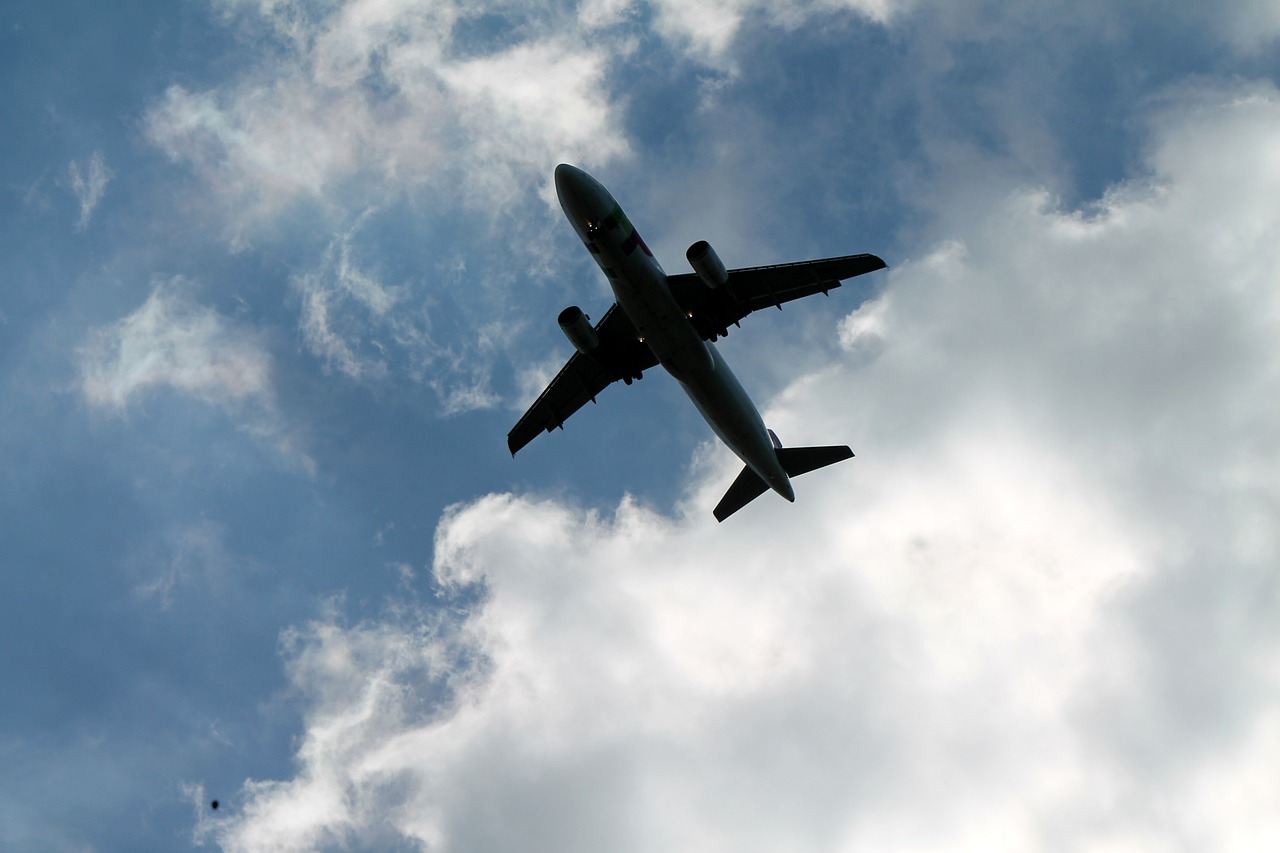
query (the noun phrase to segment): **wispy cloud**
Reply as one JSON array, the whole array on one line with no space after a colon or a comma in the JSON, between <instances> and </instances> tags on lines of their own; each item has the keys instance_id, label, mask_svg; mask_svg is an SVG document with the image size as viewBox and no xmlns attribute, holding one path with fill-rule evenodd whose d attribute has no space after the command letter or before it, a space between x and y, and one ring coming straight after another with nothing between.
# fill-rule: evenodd
<instances>
[{"instance_id":1,"label":"wispy cloud","mask_svg":"<svg viewBox=\"0 0 1280 853\"><path fill-rule=\"evenodd\" d=\"M1280 94L1266 84L1184 93L1154 119L1145 176L1117 185L1087 211L1061 210L1047 193L1008 182L999 199L953 196L965 224L896 269L886 297L843 322L844 355L827 369L796 381L765 414L785 441L851 440L859 459L798 481L796 507L765 498L722 527L708 513L739 465L720 450L697 470L675 518L624 501L613 514L582 510L553 499L494 494L448 512L438 528L434 572L445 589L483 584L487 593L461 624L395 619L351 626L332 614L289 635L289 678L308 697L295 777L245 786L245 810L216 830L228 850L288 850L395 840L445 850L725 849L1190 849L1210 837L1219 849L1244 850L1279 834L1274 767L1280 763L1280 638L1273 613L1277 590L1280 413L1269 390L1280 375L1280 306L1275 289Z\"/></svg>"},{"instance_id":2,"label":"wispy cloud","mask_svg":"<svg viewBox=\"0 0 1280 853\"><path fill-rule=\"evenodd\" d=\"M360 382L379 382L404 374L433 388L447 413L495 405L502 396L490 381L506 341L502 335L480 338L450 325L449 314L510 331L520 324L508 316L512 303L505 291L483 285L444 294L440 278L383 283L380 271L365 258L356 263L353 235L365 219L401 205L414 216L460 210L500 229L513 269L544 264L547 239L526 221L530 205L553 204L552 166L563 159L594 168L632 155L625 118L629 95L618 83L620 67L637 55L637 5L625 3L514 6L502 0L421 4L407 0L354 0L326 5L224 2L227 19L271 45L224 85L205 89L173 86L152 104L145 118L146 135L169 157L194 169L235 245L268 238L272 226L303 210L324 215L335 233L324 255L290 282L304 344L329 372ZM860 0L795 7L779 2L727 4L740 13L764 14L770 23L791 26L820 14L853 14L880 20L889 14L876 3ZM684 12L670 3L661 7L662 35L696 62L713 62L701 44L686 38L714 8ZM459 251L478 251L469 240Z\"/></svg>"},{"instance_id":3,"label":"wispy cloud","mask_svg":"<svg viewBox=\"0 0 1280 853\"><path fill-rule=\"evenodd\" d=\"M348 3L304 8L289 4L227 4L244 24L283 38L286 48L263 56L260 65L222 88L200 92L174 86L147 113L148 137L173 159L191 163L242 221L246 210L260 217L277 214L299 198L319 198L335 204L378 205L407 191L433 184L480 206L509 202L514 184L547 182L547 164L566 158L599 163L627 152L619 115L605 77L609 51L588 41L571 19L545 9L528 9L529 25L517 42L465 40L458 27L493 12L519 16L508 3L421 3L404 0L354 0Z\"/></svg>"},{"instance_id":4,"label":"wispy cloud","mask_svg":"<svg viewBox=\"0 0 1280 853\"><path fill-rule=\"evenodd\" d=\"M73 160L68 164L66 181L70 190L79 202L79 216L76 223L76 231L83 231L87 229L92 215L104 196L107 185L115 174L107 167L100 151L94 150L83 170L78 162ZM37 185L33 185L31 192L35 191Z\"/></svg>"},{"instance_id":5,"label":"wispy cloud","mask_svg":"<svg viewBox=\"0 0 1280 853\"><path fill-rule=\"evenodd\" d=\"M309 468L312 464L277 414L271 379L271 358L260 336L194 299L191 282L179 278L157 282L146 302L118 321L93 330L79 351L82 395L91 406L122 416L147 393L167 389L213 404L239 417L245 428L267 439L291 459Z\"/></svg>"},{"instance_id":6,"label":"wispy cloud","mask_svg":"<svg viewBox=\"0 0 1280 853\"><path fill-rule=\"evenodd\" d=\"M522 213L553 202L552 166L562 160L599 165L628 155L621 98L609 78L619 39L605 38L579 24L572 10L498 2L425 4L406 0L353 0L335 4L225 3L227 16L273 48L253 57L244 71L222 85L202 90L173 86L152 105L145 118L146 135L171 158L192 167L233 245L272 239L273 227L304 211L334 231L325 251L290 281L304 344L329 372L360 382L379 382L405 376L434 390L445 413L495 405L499 398L490 381L505 338L477 336L465 324L508 327L509 298L488 282L542 262L547 252L542 220L531 226ZM472 265L470 286L463 291L434 268L384 284L385 273L353 247L364 222L392 211L436 224L458 214L474 217L478 227L501 228L505 251L518 259L497 273ZM491 246L467 240L445 250L494 256ZM486 35L496 20L512 28Z\"/></svg>"},{"instance_id":7,"label":"wispy cloud","mask_svg":"<svg viewBox=\"0 0 1280 853\"><path fill-rule=\"evenodd\" d=\"M135 397L148 390L167 386L211 403L230 405L270 396L270 357L258 337L236 326L213 309L196 303L190 294L190 284L181 278L155 284L151 295L139 308L115 323L96 329L82 350L82 390L87 400L96 406L123 411Z\"/></svg>"},{"instance_id":8,"label":"wispy cloud","mask_svg":"<svg viewBox=\"0 0 1280 853\"><path fill-rule=\"evenodd\" d=\"M224 542L226 532L224 526L207 519L171 531L166 535L163 553L138 555L139 573L147 577L135 585L134 592L141 598L155 600L162 609L169 608L183 588L199 582L207 592L225 586L226 579L233 567L248 562L243 558L236 558L228 552Z\"/></svg>"},{"instance_id":9,"label":"wispy cloud","mask_svg":"<svg viewBox=\"0 0 1280 853\"><path fill-rule=\"evenodd\" d=\"M308 350L322 362L326 371L335 370L354 380L380 379L387 375L388 369L382 353L362 353L368 344L362 340L371 326L376 327L388 320L388 312L401 297L398 291L384 286L374 275L358 267L352 257L352 234L348 233L331 243L319 269L294 277L292 286L300 301L299 326Z\"/></svg>"},{"instance_id":10,"label":"wispy cloud","mask_svg":"<svg viewBox=\"0 0 1280 853\"><path fill-rule=\"evenodd\" d=\"M507 340L500 332L459 337L452 324L438 321L449 313L440 305L439 293L447 288L435 281L387 285L373 268L364 266L357 257L358 226L332 240L317 268L292 278L291 287L300 307L299 328L308 351L321 361L325 371L335 371L357 382L379 382L391 378L394 363L404 376L435 391L445 414L490 407L499 400L489 384L489 365L495 353ZM435 327L442 324L451 343L441 343Z\"/></svg>"}]
</instances>

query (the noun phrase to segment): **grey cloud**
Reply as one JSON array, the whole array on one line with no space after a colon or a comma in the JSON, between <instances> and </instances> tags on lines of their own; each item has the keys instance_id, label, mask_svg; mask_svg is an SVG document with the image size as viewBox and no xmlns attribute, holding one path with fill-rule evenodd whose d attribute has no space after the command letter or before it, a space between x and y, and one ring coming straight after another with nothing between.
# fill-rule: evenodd
<instances>
[{"instance_id":1,"label":"grey cloud","mask_svg":"<svg viewBox=\"0 0 1280 853\"><path fill-rule=\"evenodd\" d=\"M842 322L842 360L793 383L766 411L766 421L795 442L845 437L861 451L857 461L799 480L796 506L761 500L721 527L708 514L737 467L723 452L700 464L674 517L626 501L606 514L531 496L492 495L449 511L438 527L434 572L445 589L485 591L459 623L434 615L349 626L334 614L288 635L289 678L307 697L297 776L246 787L247 809L217 830L228 850L371 846L390 837L440 850L1086 849L1249 850L1280 835L1272 800L1280 754L1280 636L1276 633L1280 414L1270 393L1280 372L1275 199L1280 176L1267 166L1280 136L1280 97L1271 86L1234 86L1172 98L1153 120L1145 174L1115 187L1087 211L1061 210L1047 193L1009 183L996 202L953 197L968 222L894 270L887 293Z\"/></svg>"},{"instance_id":2,"label":"grey cloud","mask_svg":"<svg viewBox=\"0 0 1280 853\"><path fill-rule=\"evenodd\" d=\"M1053 32L1059 47L1074 43L1080 33L1115 38L1128 27L1148 26L1149 9L1156 8L1166 24L1209 35L1225 46L1247 56L1259 53L1280 36L1280 12L1266 0L1253 0L1205 9L1193 4L1154 7L1144 3L1121 5L1103 2L1042 2L1033 4L966 0L753 0L656 0L649 4L596 2L583 4L583 19L613 21L622 15L618 8L651 5L656 12L655 27L664 38L685 50L692 61L733 69L741 59L737 53L739 35L746 27L762 25L790 30L819 19L851 14L883 26L910 32L932 47L931 64L948 65L953 57L949 47L960 43L991 44L1002 41L1035 43L1043 59L1046 39L1033 37L1038 33Z\"/></svg>"},{"instance_id":3,"label":"grey cloud","mask_svg":"<svg viewBox=\"0 0 1280 853\"><path fill-rule=\"evenodd\" d=\"M657 30L675 43L687 46L689 55L699 62L732 65L736 60L733 51L735 36L750 17L763 21L772 26L793 29L815 18L843 13L855 13L877 23L886 24L912 3L899 0L819 0L815 2L798 2L794 0L701 0L694 2L675 0L655 0Z\"/></svg>"},{"instance_id":4,"label":"grey cloud","mask_svg":"<svg viewBox=\"0 0 1280 853\"><path fill-rule=\"evenodd\" d=\"M331 210L357 210L425 191L480 208L499 209L517 199L516 186L538 185L551 201L547 164L566 158L590 167L625 159L632 149L624 125L625 93L613 91L615 69L635 53L635 32L622 24L644 7L627 2L589 2L572 9L493 2L420 4L401 0L354 0L333 4L224 2L227 16L272 49L262 51L244 74L205 92L174 86L149 109L144 122L148 138L174 160L192 165L219 204L232 240L246 240L247 222L268 223L302 200L320 200ZM691 61L708 67L734 63L738 33L751 22L789 29L824 18L861 19L897 30L915 46L901 79L915 89L922 122L929 126L928 153L935 162L973 155L964 146L972 127L953 144L957 124L976 119L1016 163L1046 178L1062 155L1038 85L1070 71L1081 44L1118 44L1146 22L1134 12L1104 3L1017 4L829 0L809 4L779 0L717 0L705 3L652 3L657 34ZM1264 40L1280 23L1254 3L1214 11L1211 32L1230 42L1236 30ZM948 79L974 52L1004 56L992 69L975 64L970 96L954 110L947 104ZM486 41L472 25L488 16L505 18L521 38ZM1169 25L1199 32L1205 28L1204 13L1181 7L1160 11Z\"/></svg>"},{"instance_id":5,"label":"grey cloud","mask_svg":"<svg viewBox=\"0 0 1280 853\"><path fill-rule=\"evenodd\" d=\"M1181 12L1223 40L1231 47L1247 55L1258 55L1268 48L1274 46L1280 34L1280 8L1267 0L1241 0L1235 3L1219 7L1202 7L1192 4Z\"/></svg>"}]
</instances>

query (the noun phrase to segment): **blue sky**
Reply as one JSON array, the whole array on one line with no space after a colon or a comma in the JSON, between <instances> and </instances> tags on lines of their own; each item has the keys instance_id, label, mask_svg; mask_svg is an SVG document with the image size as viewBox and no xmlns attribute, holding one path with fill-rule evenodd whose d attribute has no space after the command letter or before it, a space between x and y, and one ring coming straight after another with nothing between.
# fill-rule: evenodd
<instances>
[{"instance_id":1,"label":"blue sky","mask_svg":"<svg viewBox=\"0 0 1280 853\"><path fill-rule=\"evenodd\" d=\"M591 0L565 3L234 0L6 5L0 15L0 248L0 568L0 848L41 850L1260 850L1280 844L1280 278L1280 15L1269 1L1197 4L887 0ZM720 348L787 444L850 443L858 459L799 481L795 506L764 497L721 526L710 512L739 467L665 375L614 390L511 460L505 432L570 351L553 318L568 303L600 317L610 292L556 206L551 172L560 161L583 166L611 189L670 273L690 242L708 238L731 267L871 250L892 265L833 294L748 320Z\"/></svg>"}]
</instances>

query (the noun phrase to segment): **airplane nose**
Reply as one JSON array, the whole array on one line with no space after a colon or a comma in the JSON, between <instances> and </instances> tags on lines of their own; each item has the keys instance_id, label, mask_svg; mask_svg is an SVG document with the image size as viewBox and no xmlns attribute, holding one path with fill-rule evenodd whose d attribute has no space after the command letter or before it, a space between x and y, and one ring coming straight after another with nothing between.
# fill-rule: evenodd
<instances>
[{"instance_id":1,"label":"airplane nose","mask_svg":"<svg viewBox=\"0 0 1280 853\"><path fill-rule=\"evenodd\" d=\"M557 182L569 180L583 181L589 177L586 172L576 166L566 163L562 163L557 165L554 172L555 178Z\"/></svg>"},{"instance_id":2,"label":"airplane nose","mask_svg":"<svg viewBox=\"0 0 1280 853\"><path fill-rule=\"evenodd\" d=\"M571 221L576 223L603 215L601 208L607 213L608 208L602 196L607 197L607 193L584 171L569 164L562 163L557 166L554 172L554 179L559 203Z\"/></svg>"},{"instance_id":3,"label":"airplane nose","mask_svg":"<svg viewBox=\"0 0 1280 853\"><path fill-rule=\"evenodd\" d=\"M563 207L567 201L573 200L576 196L580 195L583 171L569 164L561 163L554 169L554 181L558 197Z\"/></svg>"},{"instance_id":4,"label":"airplane nose","mask_svg":"<svg viewBox=\"0 0 1280 853\"><path fill-rule=\"evenodd\" d=\"M562 209L573 220L574 212L578 206L577 199L578 193L574 185L580 183L577 179L577 174L581 171L568 164L561 163L554 169L554 182L558 200Z\"/></svg>"},{"instance_id":5,"label":"airplane nose","mask_svg":"<svg viewBox=\"0 0 1280 853\"><path fill-rule=\"evenodd\" d=\"M617 207L617 203L607 189L582 169L562 162L553 170L558 200L565 214L584 241L590 241L598 228L602 226Z\"/></svg>"}]
</instances>

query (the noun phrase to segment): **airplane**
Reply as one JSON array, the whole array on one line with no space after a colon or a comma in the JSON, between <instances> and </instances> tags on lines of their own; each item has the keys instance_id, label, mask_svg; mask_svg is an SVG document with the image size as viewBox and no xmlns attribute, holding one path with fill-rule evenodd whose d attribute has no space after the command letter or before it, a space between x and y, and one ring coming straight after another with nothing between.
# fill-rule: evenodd
<instances>
[{"instance_id":1,"label":"airplane","mask_svg":"<svg viewBox=\"0 0 1280 853\"><path fill-rule=\"evenodd\" d=\"M719 523L770 489L792 503L795 497L790 478L854 457L848 446L783 447L713 344L750 312L837 288L843 280L887 267L875 254L861 254L793 263L728 270L705 239L691 244L685 255L694 273L667 275L612 195L598 181L576 166L560 163L553 172L557 196L564 213L608 280L616 300L594 327L578 305L563 309L557 322L576 352L508 434L508 446L513 455L544 431L551 432L610 384L621 379L627 386L658 364L675 378L716 435L745 465L713 513Z\"/></svg>"}]
</instances>

